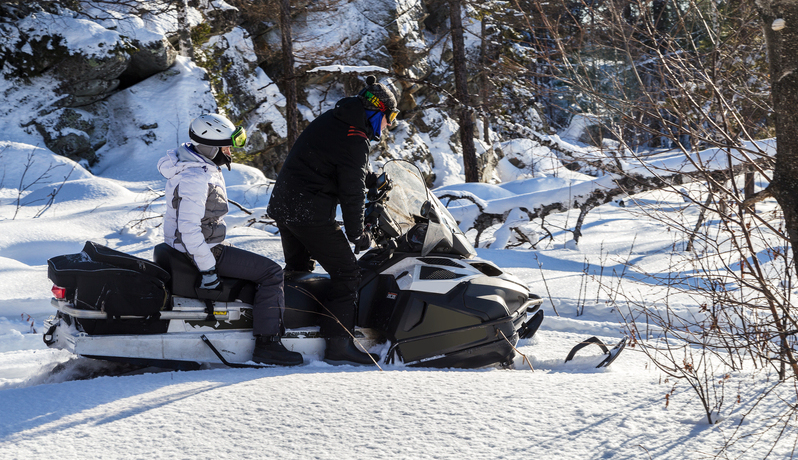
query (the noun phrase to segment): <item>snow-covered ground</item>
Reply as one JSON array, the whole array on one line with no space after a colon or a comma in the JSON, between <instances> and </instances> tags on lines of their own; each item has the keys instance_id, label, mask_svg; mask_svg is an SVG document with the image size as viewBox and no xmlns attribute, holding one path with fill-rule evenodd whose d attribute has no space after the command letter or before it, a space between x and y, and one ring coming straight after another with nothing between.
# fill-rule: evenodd
<instances>
[{"instance_id":1,"label":"snow-covered ground","mask_svg":"<svg viewBox=\"0 0 798 460\"><path fill-rule=\"evenodd\" d=\"M184 134L192 117L213 102L199 69L183 60L172 70L119 93L108 101L114 113L134 119L135 123L112 121L116 139L98 152L102 159L92 172L41 147L41 140L4 119L0 148L0 458L508 458L569 459L706 458L718 451L737 429L747 437L730 448L730 458L765 458L776 433L765 429L785 405L776 398L763 402L755 412L742 417L774 377L765 371L734 374L727 379L727 399L718 424L709 425L695 392L684 382L665 377L636 347L629 347L609 369L595 369L599 351L587 349L567 365L563 360L573 344L593 335L612 343L624 335L617 307L609 299L614 275L624 272L624 262L632 260L642 273L656 274L667 270L676 235L660 223L635 213L638 203L604 205L589 212L578 247L570 239L577 213L565 213L546 219L555 238L537 250L478 248L478 254L521 277L536 292L543 296L546 319L535 338L520 342L516 370L435 370L389 365L377 368L333 367L317 360L298 368L242 369L217 368L188 372L154 372L108 377L115 367L46 348L41 338L43 321L53 313L46 261L55 255L79 252L87 239L148 259L162 238L158 219L145 220L163 211L163 201L156 198L164 183L155 168L156 160ZM262 225L246 226L249 216L231 206L229 242L283 262L279 238ZM226 175L230 198L262 216L268 199L268 183L259 171L237 164ZM490 187L460 186L460 190L487 201L547 190L554 179L541 176ZM636 197L642 203L656 203L690 220L698 215L679 198L650 193ZM623 281L626 293L651 291L651 280L640 274ZM789 441L777 446L770 458L789 458L793 448ZM145 142L138 126L159 120L157 131ZM675 298L687 309L696 307L696 298ZM485 242L498 236L486 231ZM783 396L794 403L794 391ZM448 182L447 191L459 188Z\"/></svg>"}]
</instances>

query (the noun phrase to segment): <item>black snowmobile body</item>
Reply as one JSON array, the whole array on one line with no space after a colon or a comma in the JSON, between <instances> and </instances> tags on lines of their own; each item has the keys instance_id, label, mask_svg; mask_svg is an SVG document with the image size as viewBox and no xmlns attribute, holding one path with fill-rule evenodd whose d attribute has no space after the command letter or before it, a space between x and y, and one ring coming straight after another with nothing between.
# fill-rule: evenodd
<instances>
[{"instance_id":1,"label":"black snowmobile body","mask_svg":"<svg viewBox=\"0 0 798 460\"><path fill-rule=\"evenodd\" d=\"M429 192L416 168L405 161L388 162L377 184L369 191L365 223L379 245L358 259L362 272L355 335L358 343L366 349L380 346L382 361L413 366L471 368L512 365L518 339L532 337L542 321L541 299L530 292L525 284L491 262L475 258L475 251L443 205ZM199 289L199 271L185 255L162 243L153 248L154 263L89 242L81 253L50 258L48 275L54 283L52 304L59 310L48 322L44 339L47 345L89 357L165 367L193 368L203 363L245 363L250 360L254 342L251 332L255 286L247 281L222 278L222 291ZM331 281L325 273L285 273L284 345L308 357L323 354L324 340L318 336L318 323Z\"/></svg>"}]
</instances>

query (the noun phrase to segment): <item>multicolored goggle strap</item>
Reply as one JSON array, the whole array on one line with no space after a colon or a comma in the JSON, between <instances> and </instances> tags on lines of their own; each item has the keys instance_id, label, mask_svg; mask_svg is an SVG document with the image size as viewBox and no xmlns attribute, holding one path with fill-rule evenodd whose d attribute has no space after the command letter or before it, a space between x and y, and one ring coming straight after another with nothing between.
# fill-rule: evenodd
<instances>
[{"instance_id":1,"label":"multicolored goggle strap","mask_svg":"<svg viewBox=\"0 0 798 460\"><path fill-rule=\"evenodd\" d=\"M369 91L363 90L362 94L364 98L372 104L381 112L385 112L387 108L383 102L379 98Z\"/></svg>"}]
</instances>

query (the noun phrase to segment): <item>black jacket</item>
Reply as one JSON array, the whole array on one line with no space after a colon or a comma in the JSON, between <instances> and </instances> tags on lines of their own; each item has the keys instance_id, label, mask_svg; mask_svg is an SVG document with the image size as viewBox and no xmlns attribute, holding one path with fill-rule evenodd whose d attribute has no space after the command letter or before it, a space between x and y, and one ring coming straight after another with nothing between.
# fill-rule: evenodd
<instances>
[{"instance_id":1,"label":"black jacket","mask_svg":"<svg viewBox=\"0 0 798 460\"><path fill-rule=\"evenodd\" d=\"M359 99L351 97L340 100L335 107L316 118L301 134L292 148L278 175L267 210L269 216L279 222L292 224L317 225L334 222L336 206L340 203L346 232L350 240L361 235L364 227L365 183L368 162L369 140L374 132L366 121L364 109Z\"/></svg>"}]
</instances>

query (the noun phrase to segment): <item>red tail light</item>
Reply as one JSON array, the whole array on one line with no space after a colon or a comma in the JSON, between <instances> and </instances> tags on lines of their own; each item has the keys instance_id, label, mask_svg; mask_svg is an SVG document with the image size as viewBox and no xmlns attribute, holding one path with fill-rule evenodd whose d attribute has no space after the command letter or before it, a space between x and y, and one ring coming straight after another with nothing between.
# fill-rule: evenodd
<instances>
[{"instance_id":1,"label":"red tail light","mask_svg":"<svg viewBox=\"0 0 798 460\"><path fill-rule=\"evenodd\" d=\"M58 286L54 285L51 290L55 298L59 300L65 300L66 298L66 289Z\"/></svg>"}]
</instances>

